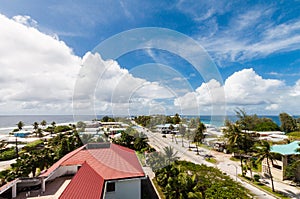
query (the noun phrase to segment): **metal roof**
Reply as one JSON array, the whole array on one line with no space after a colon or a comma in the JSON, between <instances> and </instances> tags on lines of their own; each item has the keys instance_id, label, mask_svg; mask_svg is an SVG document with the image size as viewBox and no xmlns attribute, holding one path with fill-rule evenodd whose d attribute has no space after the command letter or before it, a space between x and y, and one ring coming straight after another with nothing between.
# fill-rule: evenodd
<instances>
[{"instance_id":1,"label":"metal roof","mask_svg":"<svg viewBox=\"0 0 300 199\"><path fill-rule=\"evenodd\" d=\"M99 175L97 173L93 168L86 163L84 163L77 173L63 192L60 196L59 199L76 199L81 198L94 199L98 199L102 198L104 185L104 179Z\"/></svg>"},{"instance_id":2,"label":"metal roof","mask_svg":"<svg viewBox=\"0 0 300 199\"><path fill-rule=\"evenodd\" d=\"M295 141L288 144L282 145L275 145L271 146L271 152L276 153L278 153L282 155L291 155L300 154L300 152L295 151L300 147L299 145L300 141Z\"/></svg>"}]
</instances>

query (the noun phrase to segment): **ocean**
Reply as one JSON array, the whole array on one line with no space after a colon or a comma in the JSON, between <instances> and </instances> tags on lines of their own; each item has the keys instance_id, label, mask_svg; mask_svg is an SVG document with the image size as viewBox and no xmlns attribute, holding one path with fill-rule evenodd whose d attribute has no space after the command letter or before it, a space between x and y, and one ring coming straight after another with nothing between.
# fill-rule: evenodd
<instances>
[{"instance_id":1,"label":"ocean","mask_svg":"<svg viewBox=\"0 0 300 199\"><path fill-rule=\"evenodd\" d=\"M207 116L203 115L205 116L200 116L200 120L205 124L209 124L213 126L218 127L224 126L224 121L226 120L230 120L228 121L234 122L238 119L235 115L219 116ZM263 118L269 118L279 126L280 126L280 122L279 115L278 116L272 115L267 115L259 116L258 114L258 117ZM190 117L189 115L188 117Z\"/></svg>"},{"instance_id":2,"label":"ocean","mask_svg":"<svg viewBox=\"0 0 300 199\"><path fill-rule=\"evenodd\" d=\"M17 124L20 120L21 121L25 124L25 128L32 128L32 123L36 122L40 123L43 119L44 120L48 123L46 124L51 124L53 121L58 124L59 123L71 123L75 122L73 115L0 115L0 134L8 134L12 129L17 128ZM84 121L88 121L96 118L94 117L96 116L82 115L84 116L80 116L80 119Z\"/></svg>"},{"instance_id":3,"label":"ocean","mask_svg":"<svg viewBox=\"0 0 300 199\"><path fill-rule=\"evenodd\" d=\"M0 115L0 134L7 134L13 129L17 127L16 123L17 124L21 120L28 128L32 128L32 123L36 122L40 123L42 120L46 120L48 124L50 124L54 121L57 123L70 123L79 121L78 119L74 120L73 115ZM233 122L237 120L236 116L231 115L227 116L211 116L203 115L205 116L200 116L200 120L205 124L209 124L216 127L220 127L224 125L224 120L227 119ZM277 124L280 126L280 123L279 116L269 115L271 116L258 116L261 117L266 117L271 119ZM88 121L96 118L94 117L96 116L87 115L83 115L79 117L81 121ZM182 116L185 117L189 117L187 118L195 117L197 116ZM101 118L104 116L98 115L97 118ZM294 116L296 118L300 116Z\"/></svg>"}]
</instances>

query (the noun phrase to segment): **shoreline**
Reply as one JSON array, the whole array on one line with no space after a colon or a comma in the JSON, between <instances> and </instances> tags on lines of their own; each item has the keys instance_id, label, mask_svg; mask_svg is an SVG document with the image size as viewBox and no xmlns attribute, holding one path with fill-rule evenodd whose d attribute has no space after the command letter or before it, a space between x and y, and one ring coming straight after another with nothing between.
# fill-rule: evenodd
<instances>
[{"instance_id":1,"label":"shoreline","mask_svg":"<svg viewBox=\"0 0 300 199\"><path fill-rule=\"evenodd\" d=\"M4 138L9 136L9 133L13 131L13 130L17 128L17 126L13 127L0 127L0 140ZM27 125L23 127L22 130L32 132L34 130L32 125ZM74 121L72 122L68 122L56 123L56 126L66 125L73 124L77 124ZM51 124L48 124L44 127L47 128L49 126L51 126Z\"/></svg>"}]
</instances>

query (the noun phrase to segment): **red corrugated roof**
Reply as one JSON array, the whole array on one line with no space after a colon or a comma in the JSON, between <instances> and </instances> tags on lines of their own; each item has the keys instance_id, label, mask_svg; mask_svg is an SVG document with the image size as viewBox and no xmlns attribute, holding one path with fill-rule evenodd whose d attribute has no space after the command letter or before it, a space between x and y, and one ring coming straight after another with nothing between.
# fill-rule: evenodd
<instances>
[{"instance_id":1,"label":"red corrugated roof","mask_svg":"<svg viewBox=\"0 0 300 199\"><path fill-rule=\"evenodd\" d=\"M47 170L46 172L41 174L40 177L46 177L48 176L53 172L65 161L71 157L76 154L80 151L86 147L84 146L81 147L69 153L55 163L48 169Z\"/></svg>"},{"instance_id":2,"label":"red corrugated roof","mask_svg":"<svg viewBox=\"0 0 300 199\"><path fill-rule=\"evenodd\" d=\"M141 166L134 151L130 149L117 145L111 143L110 148L90 149L82 150L75 154L70 157L60 164L64 166L81 164L85 161L100 175L107 180L114 179L129 178L136 177L140 177L145 175Z\"/></svg>"},{"instance_id":3,"label":"red corrugated roof","mask_svg":"<svg viewBox=\"0 0 300 199\"><path fill-rule=\"evenodd\" d=\"M99 199L102 194L103 186L105 180L122 179L128 178L143 177L145 176L144 172L138 160L134 150L129 149L115 144L110 144L109 148L86 149L86 145L68 154L58 161L43 174L41 176L47 177L52 174L55 170L61 166L82 165L81 169L78 172L71 181L63 193L60 198L87 198L91 199L95 197Z\"/></svg>"},{"instance_id":4,"label":"red corrugated roof","mask_svg":"<svg viewBox=\"0 0 300 199\"><path fill-rule=\"evenodd\" d=\"M66 188L59 198L60 199L77 199L81 198L94 199L98 199L102 198L103 189L104 185L104 179L99 175L97 173L93 168L86 163L83 163L82 167L81 167L77 173Z\"/></svg>"}]
</instances>

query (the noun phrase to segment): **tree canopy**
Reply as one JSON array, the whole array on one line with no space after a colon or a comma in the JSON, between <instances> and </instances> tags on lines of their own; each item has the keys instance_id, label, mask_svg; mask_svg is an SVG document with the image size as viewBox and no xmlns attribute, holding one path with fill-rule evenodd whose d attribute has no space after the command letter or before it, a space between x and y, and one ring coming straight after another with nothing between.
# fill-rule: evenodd
<instances>
[{"instance_id":1,"label":"tree canopy","mask_svg":"<svg viewBox=\"0 0 300 199\"><path fill-rule=\"evenodd\" d=\"M279 118L280 118L281 126L281 130L285 132L286 133L287 133L297 130L297 124L296 119L293 118L293 117L286 113L280 113Z\"/></svg>"},{"instance_id":2,"label":"tree canopy","mask_svg":"<svg viewBox=\"0 0 300 199\"><path fill-rule=\"evenodd\" d=\"M216 168L205 166L207 165L198 165L190 162L182 161L176 161L171 164L165 167L160 169L155 172L155 178L158 184L161 188L166 198L171 199L175 199L196 198L194 199L203 198L201 199L207 198L211 199L218 198L222 199L235 198L241 198L245 199L250 198L248 193L246 189Z\"/></svg>"},{"instance_id":3,"label":"tree canopy","mask_svg":"<svg viewBox=\"0 0 300 199\"><path fill-rule=\"evenodd\" d=\"M248 115L245 111L246 110L238 109L236 111L235 109L236 116L238 119L236 122L236 123L242 130L255 131L275 131L280 130L279 126L273 121L271 120L273 119L262 117L262 118L257 116L256 114L252 115Z\"/></svg>"}]
</instances>

